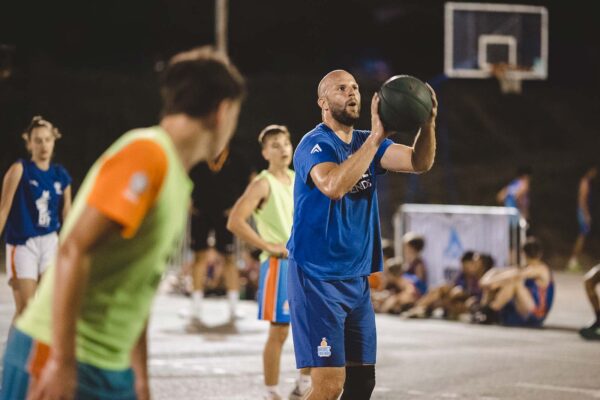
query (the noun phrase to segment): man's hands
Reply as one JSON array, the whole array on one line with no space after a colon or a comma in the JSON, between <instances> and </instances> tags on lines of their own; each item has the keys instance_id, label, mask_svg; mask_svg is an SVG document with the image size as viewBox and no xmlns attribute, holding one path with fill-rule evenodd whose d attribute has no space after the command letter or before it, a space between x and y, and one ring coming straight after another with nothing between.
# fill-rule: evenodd
<instances>
[{"instance_id":1,"label":"man's hands","mask_svg":"<svg viewBox=\"0 0 600 400\"><path fill-rule=\"evenodd\" d=\"M424 124L422 128L424 129L428 129L432 128L435 129L435 121L437 116L438 108L438 103L436 94L434 90L430 85L426 83L427 86L431 92L432 106L432 110L429 118Z\"/></svg>"},{"instance_id":2,"label":"man's hands","mask_svg":"<svg viewBox=\"0 0 600 400\"><path fill-rule=\"evenodd\" d=\"M33 380L28 395L27 400L69 400L74 399L76 387L76 361L66 363L50 356L41 374L39 380Z\"/></svg>"},{"instance_id":3,"label":"man's hands","mask_svg":"<svg viewBox=\"0 0 600 400\"><path fill-rule=\"evenodd\" d=\"M383 141L386 138L394 132L385 132L383 125L379 116L378 109L380 100L378 95L379 94L375 93L372 98L371 105L371 136L373 136L376 142L376 145L379 146Z\"/></svg>"}]
</instances>

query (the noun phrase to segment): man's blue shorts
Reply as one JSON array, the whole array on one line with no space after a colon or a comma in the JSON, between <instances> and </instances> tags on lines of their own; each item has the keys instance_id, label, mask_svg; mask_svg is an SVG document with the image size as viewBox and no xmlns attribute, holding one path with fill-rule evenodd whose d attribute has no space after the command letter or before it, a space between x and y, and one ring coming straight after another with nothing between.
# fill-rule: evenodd
<instances>
[{"instance_id":1,"label":"man's blue shorts","mask_svg":"<svg viewBox=\"0 0 600 400\"><path fill-rule=\"evenodd\" d=\"M290 259L288 270L288 293L291 315L292 330L297 368L316 367L343 367L347 364L375 364L377 343L374 310L371 302L368 276L344 280L327 281L310 278L294 261Z\"/></svg>"},{"instance_id":2,"label":"man's blue shorts","mask_svg":"<svg viewBox=\"0 0 600 400\"><path fill-rule=\"evenodd\" d=\"M582 235L586 236L590 233L591 229L591 227L586 221L583 210L580 208L578 208L577 215L578 222L579 226L579 233Z\"/></svg>"},{"instance_id":3,"label":"man's blue shorts","mask_svg":"<svg viewBox=\"0 0 600 400\"><path fill-rule=\"evenodd\" d=\"M8 400L25 399L27 394L31 375L37 376L42 371L49 354L49 347L34 340L29 336L15 328L12 328L6 345L6 351L4 356L2 376L2 385L0 389L0 400ZM75 396L75 400L136 400L136 394L134 388L134 374L131 368L124 370L114 371L104 370L78 361L77 366L77 386Z\"/></svg>"}]
</instances>

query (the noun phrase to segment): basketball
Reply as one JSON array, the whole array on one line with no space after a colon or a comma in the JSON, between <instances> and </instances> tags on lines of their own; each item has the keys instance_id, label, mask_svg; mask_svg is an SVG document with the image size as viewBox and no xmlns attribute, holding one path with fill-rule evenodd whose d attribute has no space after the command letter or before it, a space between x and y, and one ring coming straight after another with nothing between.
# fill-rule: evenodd
<instances>
[{"instance_id":1,"label":"basketball","mask_svg":"<svg viewBox=\"0 0 600 400\"><path fill-rule=\"evenodd\" d=\"M384 83L379 91L380 102L379 107L379 115L384 127L386 131L392 131L406 133L416 133L422 125L430 117L432 109L432 95L430 90L425 83L415 77L407 75L398 75L389 79Z\"/></svg>"}]
</instances>

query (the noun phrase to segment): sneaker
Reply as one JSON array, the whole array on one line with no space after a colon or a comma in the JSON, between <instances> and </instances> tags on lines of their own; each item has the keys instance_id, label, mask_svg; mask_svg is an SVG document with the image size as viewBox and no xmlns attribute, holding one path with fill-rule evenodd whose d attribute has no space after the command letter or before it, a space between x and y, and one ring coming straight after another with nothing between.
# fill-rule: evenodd
<instances>
[{"instance_id":1,"label":"sneaker","mask_svg":"<svg viewBox=\"0 0 600 400\"><path fill-rule=\"evenodd\" d=\"M492 309L488 306L483 306L480 310L472 314L472 322L478 324L489 325L494 324L499 322L499 317L498 312Z\"/></svg>"},{"instance_id":2,"label":"sneaker","mask_svg":"<svg viewBox=\"0 0 600 400\"><path fill-rule=\"evenodd\" d=\"M600 327L595 324L589 327L583 328L579 331L580 336L583 338L587 340L600 340Z\"/></svg>"},{"instance_id":3,"label":"sneaker","mask_svg":"<svg viewBox=\"0 0 600 400\"><path fill-rule=\"evenodd\" d=\"M583 268L576 258L571 258L568 263L566 268L568 272L581 272Z\"/></svg>"},{"instance_id":4,"label":"sneaker","mask_svg":"<svg viewBox=\"0 0 600 400\"><path fill-rule=\"evenodd\" d=\"M307 398L309 393L310 393L310 388L303 393L300 390L298 383L296 383L296 385L293 391L289 394L288 399L291 400L303 400Z\"/></svg>"}]
</instances>

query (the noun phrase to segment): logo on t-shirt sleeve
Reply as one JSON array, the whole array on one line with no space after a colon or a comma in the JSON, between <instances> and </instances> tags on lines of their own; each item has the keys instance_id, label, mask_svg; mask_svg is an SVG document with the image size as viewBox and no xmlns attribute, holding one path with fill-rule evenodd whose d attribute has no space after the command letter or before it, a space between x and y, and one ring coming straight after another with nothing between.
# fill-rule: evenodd
<instances>
[{"instance_id":1,"label":"logo on t-shirt sleeve","mask_svg":"<svg viewBox=\"0 0 600 400\"><path fill-rule=\"evenodd\" d=\"M311 149L310 154L318 153L322 152L322 150L320 146L318 145L320 144L317 144Z\"/></svg>"},{"instance_id":2,"label":"logo on t-shirt sleeve","mask_svg":"<svg viewBox=\"0 0 600 400\"><path fill-rule=\"evenodd\" d=\"M134 203L137 203L139 200L141 195L145 192L148 187L149 180L146 173L140 171L133 174L130 179L128 186L124 193L125 198Z\"/></svg>"}]
</instances>

